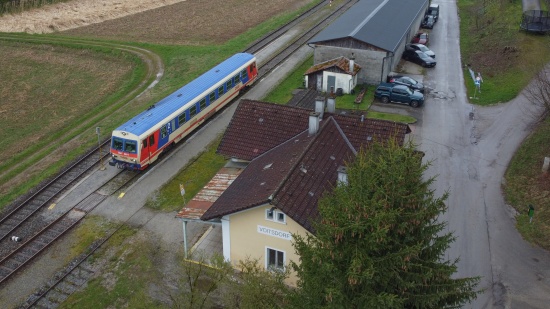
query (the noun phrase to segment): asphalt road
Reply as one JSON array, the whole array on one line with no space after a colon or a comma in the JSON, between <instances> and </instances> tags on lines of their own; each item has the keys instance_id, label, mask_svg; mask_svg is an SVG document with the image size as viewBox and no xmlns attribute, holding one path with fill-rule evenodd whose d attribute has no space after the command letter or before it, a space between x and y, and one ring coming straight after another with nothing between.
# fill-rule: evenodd
<instances>
[{"instance_id":1,"label":"asphalt road","mask_svg":"<svg viewBox=\"0 0 550 309\"><path fill-rule=\"evenodd\" d=\"M440 17L431 34L430 48L437 54L437 68L428 69L423 83L432 88L418 122L413 126L413 139L426 154L425 159L432 162L426 177L438 176L434 186L437 197L449 190L448 211L440 219L448 222L448 231L453 231L457 239L448 251L447 258L452 260L459 258L457 277L482 276L481 287L486 290L472 303L464 308L550 308L550 254L542 249L535 248L523 240L515 228L514 212L504 201L501 188L504 172L515 151L530 131L534 122L533 113L537 113L536 107L522 95L510 102L490 107L478 107L469 103L469 98L463 82L472 82L470 75L464 75L460 59L458 19L455 1L436 1L440 6Z\"/></svg>"}]
</instances>

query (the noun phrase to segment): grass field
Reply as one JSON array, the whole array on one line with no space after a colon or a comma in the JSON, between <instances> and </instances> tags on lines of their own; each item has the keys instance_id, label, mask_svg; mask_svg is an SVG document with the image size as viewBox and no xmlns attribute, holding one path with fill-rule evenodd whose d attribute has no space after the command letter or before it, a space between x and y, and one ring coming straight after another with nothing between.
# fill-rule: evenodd
<instances>
[{"instance_id":1,"label":"grass field","mask_svg":"<svg viewBox=\"0 0 550 309\"><path fill-rule=\"evenodd\" d=\"M542 66L550 62L550 37L519 31L519 23L522 10L520 1L511 1L503 3L496 1L485 2L469 0L458 0L461 24L461 51L464 63L470 65L475 71L483 74L482 94L478 100L473 100L473 104L488 105L508 101L514 98L529 82ZM505 183L503 187L507 202L518 211L517 228L525 239L550 251L550 188L548 175L541 174L542 161L550 152L550 124L547 118L532 133L515 154L505 175ZM536 205L535 222L530 225L526 211L529 204ZM474 94L474 85L465 69L464 76L469 94ZM488 5L483 9L483 2Z\"/></svg>"}]
</instances>

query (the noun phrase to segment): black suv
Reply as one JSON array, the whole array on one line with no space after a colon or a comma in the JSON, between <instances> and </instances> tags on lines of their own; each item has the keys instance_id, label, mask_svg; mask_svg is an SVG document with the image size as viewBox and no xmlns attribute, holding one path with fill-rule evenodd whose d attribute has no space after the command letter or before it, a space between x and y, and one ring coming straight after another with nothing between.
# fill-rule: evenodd
<instances>
[{"instance_id":1,"label":"black suv","mask_svg":"<svg viewBox=\"0 0 550 309\"><path fill-rule=\"evenodd\" d=\"M392 76L388 76L387 81L388 83L392 83L407 86L413 90L420 91L418 92L424 93L425 89L424 85L423 84L408 76L398 75L394 75Z\"/></svg>"},{"instance_id":2,"label":"black suv","mask_svg":"<svg viewBox=\"0 0 550 309\"><path fill-rule=\"evenodd\" d=\"M408 104L412 107L417 107L421 106L424 102L424 95L417 91L413 91L408 87L403 85L399 85L388 83L380 83L374 93L374 97L378 99L384 103L395 102Z\"/></svg>"},{"instance_id":3,"label":"black suv","mask_svg":"<svg viewBox=\"0 0 550 309\"><path fill-rule=\"evenodd\" d=\"M420 65L424 67L435 67L436 63L434 59L427 55L423 52L415 50L409 49L405 49L405 50L402 56L403 59L406 60L413 62Z\"/></svg>"}]
</instances>

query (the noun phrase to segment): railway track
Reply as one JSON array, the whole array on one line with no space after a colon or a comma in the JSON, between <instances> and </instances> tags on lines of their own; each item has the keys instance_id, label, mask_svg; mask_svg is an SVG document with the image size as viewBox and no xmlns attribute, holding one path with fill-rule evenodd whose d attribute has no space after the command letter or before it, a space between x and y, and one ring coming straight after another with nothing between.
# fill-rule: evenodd
<instances>
[{"instance_id":1,"label":"railway track","mask_svg":"<svg viewBox=\"0 0 550 309\"><path fill-rule=\"evenodd\" d=\"M91 152L78 162L67 168L65 172L58 176L0 220L0 285L75 225L90 211L106 197L93 193L72 209L53 221L48 223L37 224L38 228L28 235L20 228L31 218L47 205L51 204L53 200L67 190L88 172L94 166L98 163L99 153ZM343 4L327 17L323 19L304 33L297 37L285 48L272 57L260 68L259 77L265 76L289 57L315 35L359 0L350 0ZM256 52L264 48L301 21L310 16L327 3L321 3L305 12L289 23L248 47L246 52ZM79 282L86 281L94 274L84 265L81 271L78 265L85 263L86 257L75 266L54 285L46 290L55 292L55 287L67 278L69 286L77 287ZM28 306L51 307L45 299L47 292L41 294ZM10 242L8 237L20 232L25 241L21 243ZM97 250L111 236L107 236L105 240L95 246L88 256ZM75 272L86 274L82 277L74 274ZM71 291L72 287L62 290ZM96 156L96 160L90 159ZM159 164L164 160L158 160ZM45 302L41 306L39 302ZM106 140L103 145L110 141ZM8 251L3 252L7 247Z\"/></svg>"},{"instance_id":2,"label":"railway track","mask_svg":"<svg viewBox=\"0 0 550 309\"><path fill-rule=\"evenodd\" d=\"M17 236L24 239L31 237L34 229L24 225L28 222L31 222L37 212L44 208L44 206L49 205L62 195L81 179L94 167L102 160L106 160L108 156L108 152L102 151L99 148L89 152L70 166L33 194L6 214L0 220L0 258L6 255L5 251L17 245L10 241L10 236ZM106 141L101 146L102 149L109 143Z\"/></svg>"},{"instance_id":3,"label":"railway track","mask_svg":"<svg viewBox=\"0 0 550 309\"><path fill-rule=\"evenodd\" d=\"M0 284L1 284L23 267L83 219L86 215L111 194L126 186L140 174L132 171L122 171L111 178L107 183L102 186L109 189L103 190L99 189L86 196L83 200L50 222L42 224L35 224L32 233L8 253L0 259ZM15 228L29 228L25 221ZM100 195L99 191L108 192ZM34 212L39 216L39 212Z\"/></svg>"}]
</instances>

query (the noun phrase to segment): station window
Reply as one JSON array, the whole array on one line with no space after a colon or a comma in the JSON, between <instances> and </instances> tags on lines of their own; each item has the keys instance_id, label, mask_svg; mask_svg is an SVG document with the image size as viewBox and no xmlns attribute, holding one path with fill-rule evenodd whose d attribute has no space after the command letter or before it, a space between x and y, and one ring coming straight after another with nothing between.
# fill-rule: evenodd
<instances>
[{"instance_id":1,"label":"station window","mask_svg":"<svg viewBox=\"0 0 550 309\"><path fill-rule=\"evenodd\" d=\"M113 149L122 151L123 149L123 140L120 138L114 137L112 143L112 147Z\"/></svg>"},{"instance_id":2,"label":"station window","mask_svg":"<svg viewBox=\"0 0 550 309\"><path fill-rule=\"evenodd\" d=\"M189 109L189 111L190 119L194 117L197 113L197 106L195 105L193 106Z\"/></svg>"},{"instance_id":3,"label":"station window","mask_svg":"<svg viewBox=\"0 0 550 309\"><path fill-rule=\"evenodd\" d=\"M228 80L226 83L226 89L231 89L232 85L232 80Z\"/></svg>"},{"instance_id":4,"label":"station window","mask_svg":"<svg viewBox=\"0 0 550 309\"><path fill-rule=\"evenodd\" d=\"M138 142L134 141L127 140L125 143L125 150L123 151L131 153L135 153L137 149L137 143Z\"/></svg>"},{"instance_id":5,"label":"station window","mask_svg":"<svg viewBox=\"0 0 550 309\"><path fill-rule=\"evenodd\" d=\"M210 104L215 101L216 97L215 98L215 93L214 91L210 93L209 96L209 100Z\"/></svg>"},{"instance_id":6,"label":"station window","mask_svg":"<svg viewBox=\"0 0 550 309\"><path fill-rule=\"evenodd\" d=\"M224 93L224 87L223 85L219 87L218 90L218 97L221 97Z\"/></svg>"},{"instance_id":7,"label":"station window","mask_svg":"<svg viewBox=\"0 0 550 309\"><path fill-rule=\"evenodd\" d=\"M286 215L282 212L273 208L269 209L266 209L266 217L265 215L266 220L273 221L286 224Z\"/></svg>"},{"instance_id":8,"label":"station window","mask_svg":"<svg viewBox=\"0 0 550 309\"><path fill-rule=\"evenodd\" d=\"M238 74L234 76L233 79L233 84L236 85L240 82L240 77Z\"/></svg>"},{"instance_id":9,"label":"station window","mask_svg":"<svg viewBox=\"0 0 550 309\"><path fill-rule=\"evenodd\" d=\"M186 122L186 116L185 112L181 114L178 117L178 123L180 127Z\"/></svg>"},{"instance_id":10,"label":"station window","mask_svg":"<svg viewBox=\"0 0 550 309\"><path fill-rule=\"evenodd\" d=\"M166 126L163 126L161 129L161 138L165 138L167 135L167 130Z\"/></svg>"},{"instance_id":11,"label":"station window","mask_svg":"<svg viewBox=\"0 0 550 309\"><path fill-rule=\"evenodd\" d=\"M266 219L269 220L273 220L275 215L275 211L270 209L266 209Z\"/></svg>"},{"instance_id":12,"label":"station window","mask_svg":"<svg viewBox=\"0 0 550 309\"><path fill-rule=\"evenodd\" d=\"M285 254L283 251L279 251L271 248L267 248L266 257L266 268L269 270L283 270L284 268L284 260Z\"/></svg>"},{"instance_id":13,"label":"station window","mask_svg":"<svg viewBox=\"0 0 550 309\"><path fill-rule=\"evenodd\" d=\"M205 109L207 105L206 102L206 98L203 98L199 103L201 111Z\"/></svg>"}]
</instances>

